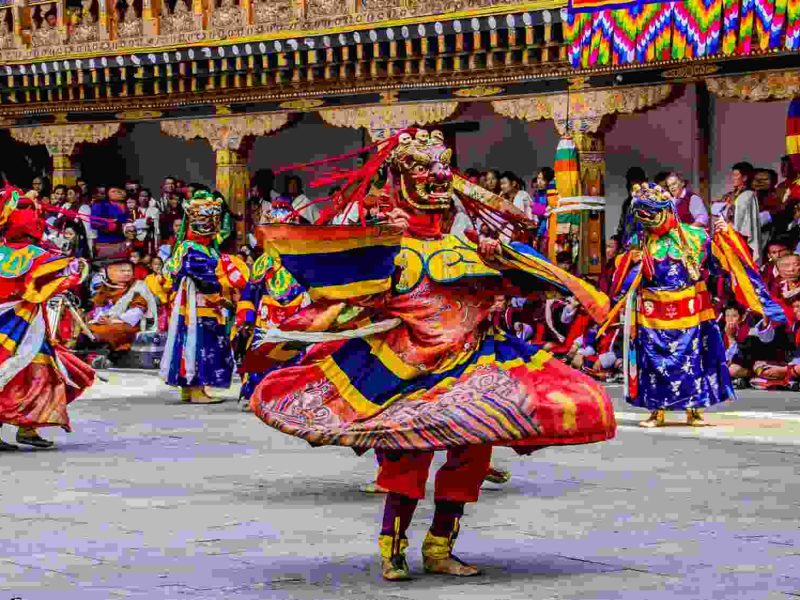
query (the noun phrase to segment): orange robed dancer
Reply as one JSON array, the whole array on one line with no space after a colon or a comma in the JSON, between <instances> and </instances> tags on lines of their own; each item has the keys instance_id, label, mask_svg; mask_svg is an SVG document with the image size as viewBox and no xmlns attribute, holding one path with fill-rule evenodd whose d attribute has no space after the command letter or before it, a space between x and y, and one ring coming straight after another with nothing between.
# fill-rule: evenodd
<instances>
[{"instance_id":1,"label":"orange robed dancer","mask_svg":"<svg viewBox=\"0 0 800 600\"><path fill-rule=\"evenodd\" d=\"M17 443L47 448L53 443L40 437L36 431L38 427L59 426L70 432L67 405L94 382L94 371L55 340L45 314L46 303L52 297L79 285L89 273L88 265L84 260L65 257L44 247L43 238L45 224L37 200L23 196L19 190L8 187L2 191L2 209L0 223L4 230L4 242L0 249L0 336L3 342L0 346L0 423L17 425ZM0 450L16 450L17 446L3 442Z\"/></svg>"},{"instance_id":2,"label":"orange robed dancer","mask_svg":"<svg viewBox=\"0 0 800 600\"><path fill-rule=\"evenodd\" d=\"M313 303L263 335L259 349L263 356L278 356L280 348L303 342L312 344L300 355L267 374L253 392L251 408L266 424L316 445L347 445L360 454L374 448L382 456L377 484L388 490L379 542L383 576L392 581L409 579L406 531L424 490L435 451L447 451L447 463L436 473L434 520L421 548L425 571L467 577L480 572L452 555L465 503L477 501L495 445L511 446L521 455L547 446L592 443L613 438L616 428L612 404L600 385L536 347L490 328L488 318L497 295L525 296L545 284L575 294L597 321L608 313L608 297L555 266L525 244L480 237L475 245L441 231L455 191L467 209L496 224L498 232L524 226L524 216L492 194L451 172L451 154L440 133L406 129L381 143L361 170L349 173L337 171L317 183L343 182L330 210L321 215L320 224L369 195L380 194L394 207L384 214L384 227L265 225L258 230L268 249L308 292Z\"/></svg>"}]
</instances>

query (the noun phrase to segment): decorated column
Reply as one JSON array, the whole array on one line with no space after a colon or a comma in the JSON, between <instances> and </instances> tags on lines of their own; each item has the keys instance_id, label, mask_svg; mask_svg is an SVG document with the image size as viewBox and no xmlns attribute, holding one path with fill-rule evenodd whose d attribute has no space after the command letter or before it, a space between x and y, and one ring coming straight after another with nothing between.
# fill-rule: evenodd
<instances>
[{"instance_id":1,"label":"decorated column","mask_svg":"<svg viewBox=\"0 0 800 600\"><path fill-rule=\"evenodd\" d=\"M222 116L200 119L165 121L161 123L162 132L168 135L188 140L198 138L202 138L208 141L215 153L216 175L216 188L225 198L231 211L237 217L236 226L236 236L237 246L246 245L246 202L249 189L250 177L248 166L250 141L253 137L273 133L287 124L290 115L284 113L232 116Z\"/></svg>"},{"instance_id":2,"label":"decorated column","mask_svg":"<svg viewBox=\"0 0 800 600\"><path fill-rule=\"evenodd\" d=\"M45 145L53 162L51 178L53 185L62 185L73 186L80 174L75 161L76 157L75 150L77 145L83 143L96 143L106 140L119 132L120 123L72 124L65 123L44 126L21 128L13 128L9 131L15 140L31 145Z\"/></svg>"},{"instance_id":3,"label":"decorated column","mask_svg":"<svg viewBox=\"0 0 800 600\"><path fill-rule=\"evenodd\" d=\"M249 151L240 147L236 149L222 148L215 148L215 154L216 176L215 181L216 189L225 197L232 212L241 217L236 223L236 232L237 248L246 245L247 210L246 203L249 190L250 176L248 168L248 159Z\"/></svg>"}]
</instances>

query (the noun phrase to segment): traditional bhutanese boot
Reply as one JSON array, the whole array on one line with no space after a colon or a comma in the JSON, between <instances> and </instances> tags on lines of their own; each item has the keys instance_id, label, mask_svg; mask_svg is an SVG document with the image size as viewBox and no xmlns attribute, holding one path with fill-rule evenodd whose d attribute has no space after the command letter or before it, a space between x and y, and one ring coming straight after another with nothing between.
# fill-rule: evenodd
<instances>
[{"instance_id":1,"label":"traditional bhutanese boot","mask_svg":"<svg viewBox=\"0 0 800 600\"><path fill-rule=\"evenodd\" d=\"M379 546L382 563L382 575L385 580L390 581L407 581L411 579L410 570L405 556L408 544L407 539L402 539L398 536L388 535L379 535Z\"/></svg>"},{"instance_id":2,"label":"traditional bhutanese boot","mask_svg":"<svg viewBox=\"0 0 800 600\"><path fill-rule=\"evenodd\" d=\"M379 545L382 565L382 576L389 581L405 581L411 579L410 572L405 555L408 544L405 534L413 516L418 501L400 494L389 492L386 499Z\"/></svg>"},{"instance_id":3,"label":"traditional bhutanese boot","mask_svg":"<svg viewBox=\"0 0 800 600\"><path fill-rule=\"evenodd\" d=\"M180 390L180 397L182 402L191 402L191 388L187 387L181 387Z\"/></svg>"},{"instance_id":4,"label":"traditional bhutanese boot","mask_svg":"<svg viewBox=\"0 0 800 600\"><path fill-rule=\"evenodd\" d=\"M508 482L511 477L511 473L507 470L490 467L488 472L484 480L491 483L500 484L504 484Z\"/></svg>"},{"instance_id":5,"label":"traditional bhutanese boot","mask_svg":"<svg viewBox=\"0 0 800 600\"><path fill-rule=\"evenodd\" d=\"M639 427L650 428L654 428L663 426L665 422L665 410L656 410L651 412L650 418L639 423Z\"/></svg>"},{"instance_id":6,"label":"traditional bhutanese boot","mask_svg":"<svg viewBox=\"0 0 800 600\"><path fill-rule=\"evenodd\" d=\"M19 427L16 436L17 443L44 449L54 446L53 442L40 437L35 428L25 428Z\"/></svg>"},{"instance_id":7,"label":"traditional bhutanese boot","mask_svg":"<svg viewBox=\"0 0 800 600\"><path fill-rule=\"evenodd\" d=\"M436 501L436 509L432 525L423 543L422 549L423 565L426 572L463 577L475 576L481 574L479 569L465 563L456 557L452 552L460 527L460 518L463 513L464 502Z\"/></svg>"},{"instance_id":8,"label":"traditional bhutanese boot","mask_svg":"<svg viewBox=\"0 0 800 600\"><path fill-rule=\"evenodd\" d=\"M389 490L378 485L377 481L373 481L361 487L361 491L364 493L377 495L384 494L388 493Z\"/></svg>"},{"instance_id":9,"label":"traditional bhutanese boot","mask_svg":"<svg viewBox=\"0 0 800 600\"><path fill-rule=\"evenodd\" d=\"M190 388L190 402L197 404L215 404L224 402L224 398L216 398L209 395L203 386Z\"/></svg>"},{"instance_id":10,"label":"traditional bhutanese boot","mask_svg":"<svg viewBox=\"0 0 800 600\"><path fill-rule=\"evenodd\" d=\"M703 418L702 409L692 408L687 410L687 425L695 427L701 427L706 425Z\"/></svg>"}]
</instances>

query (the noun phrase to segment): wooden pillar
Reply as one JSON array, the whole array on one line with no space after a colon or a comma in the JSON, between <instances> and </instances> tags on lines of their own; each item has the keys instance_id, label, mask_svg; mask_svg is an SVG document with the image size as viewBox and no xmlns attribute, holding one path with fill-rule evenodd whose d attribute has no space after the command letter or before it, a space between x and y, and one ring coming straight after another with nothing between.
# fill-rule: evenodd
<instances>
[{"instance_id":1,"label":"wooden pillar","mask_svg":"<svg viewBox=\"0 0 800 600\"><path fill-rule=\"evenodd\" d=\"M697 191L709 207L711 200L710 195L711 172L710 149L711 109L711 96L704 81L696 83L696 93L697 99L695 115L696 121L696 131L695 142L697 161Z\"/></svg>"},{"instance_id":2,"label":"wooden pillar","mask_svg":"<svg viewBox=\"0 0 800 600\"><path fill-rule=\"evenodd\" d=\"M71 153L64 153L59 152L51 154L53 166L52 171L52 186L63 185L70 187L75 185L80 174L75 164L74 155Z\"/></svg>"},{"instance_id":3,"label":"wooden pillar","mask_svg":"<svg viewBox=\"0 0 800 600\"><path fill-rule=\"evenodd\" d=\"M244 148L236 149L215 149L216 179L216 188L225 198L232 213L239 217L235 222L237 248L246 244L246 203L249 190L250 178L247 162L248 152L245 143Z\"/></svg>"},{"instance_id":4,"label":"wooden pillar","mask_svg":"<svg viewBox=\"0 0 800 600\"><path fill-rule=\"evenodd\" d=\"M578 152L582 193L586 196L604 196L605 166L605 132L600 128L596 133L589 132L573 133L573 138ZM581 275L594 276L599 276L601 271L604 258L605 246L605 213L598 211L585 211L581 211L578 270Z\"/></svg>"}]
</instances>

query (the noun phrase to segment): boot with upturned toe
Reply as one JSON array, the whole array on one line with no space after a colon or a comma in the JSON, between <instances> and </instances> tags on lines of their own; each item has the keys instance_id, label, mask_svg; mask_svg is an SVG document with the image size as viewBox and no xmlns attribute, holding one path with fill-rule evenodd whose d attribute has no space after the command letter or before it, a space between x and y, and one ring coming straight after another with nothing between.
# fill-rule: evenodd
<instances>
[{"instance_id":1,"label":"boot with upturned toe","mask_svg":"<svg viewBox=\"0 0 800 600\"><path fill-rule=\"evenodd\" d=\"M405 556L408 544L408 540L391 535L379 535L379 546L382 564L382 575L385 580L390 581L407 581L411 579L410 570Z\"/></svg>"},{"instance_id":2,"label":"boot with upturned toe","mask_svg":"<svg viewBox=\"0 0 800 600\"><path fill-rule=\"evenodd\" d=\"M54 447L54 442L45 439L38 435L36 429L28 428L19 428L17 432L16 439L16 443L43 449Z\"/></svg>"}]
</instances>

